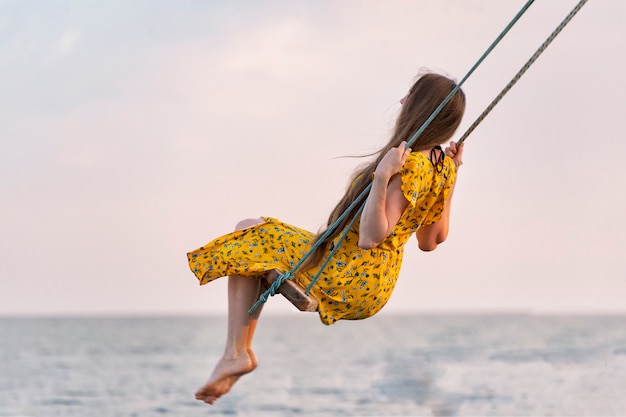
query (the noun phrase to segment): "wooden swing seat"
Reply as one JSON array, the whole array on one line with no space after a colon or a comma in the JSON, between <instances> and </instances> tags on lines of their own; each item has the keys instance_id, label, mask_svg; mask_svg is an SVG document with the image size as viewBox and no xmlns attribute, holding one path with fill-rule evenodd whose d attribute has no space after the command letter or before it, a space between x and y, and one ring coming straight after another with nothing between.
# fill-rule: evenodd
<instances>
[{"instance_id":1,"label":"wooden swing seat","mask_svg":"<svg viewBox=\"0 0 626 417\"><path fill-rule=\"evenodd\" d=\"M301 311L312 312L317 311L319 301L309 294L306 294L304 288L303 288L295 282L291 280L287 280L279 287L278 292L282 295L296 307ZM272 270L265 276L264 281L266 281L267 289L277 279L280 274L280 272L276 270Z\"/></svg>"}]
</instances>

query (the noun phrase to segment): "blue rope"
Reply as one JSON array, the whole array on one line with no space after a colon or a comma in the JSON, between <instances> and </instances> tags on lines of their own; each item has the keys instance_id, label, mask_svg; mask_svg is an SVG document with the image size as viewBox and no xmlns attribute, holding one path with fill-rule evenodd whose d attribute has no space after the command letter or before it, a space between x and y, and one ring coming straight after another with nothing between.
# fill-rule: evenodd
<instances>
[{"instance_id":1,"label":"blue rope","mask_svg":"<svg viewBox=\"0 0 626 417\"><path fill-rule=\"evenodd\" d=\"M290 271L280 274L268 290L263 293L255 304L250 308L249 313L253 312L258 306L267 301L269 297L278 293L278 289L287 279L293 279L293 274L310 255L343 220L357 204L361 202L361 206L349 224L345 229L337 242L311 282L307 287L305 293L309 292L319 278L323 270L330 261L363 210L365 205L364 197L368 194L372 186L371 182L363 191L327 230L323 233L321 237ZM552 33L507 85L463 135L457 143L461 144L503 97L517 82L533 63L588 0L580 0L576 6ZM410 147L449 101L460 89L464 83L526 11L535 0L529 0L516 15L456 86L434 111L407 143L406 148Z\"/></svg>"}]
</instances>

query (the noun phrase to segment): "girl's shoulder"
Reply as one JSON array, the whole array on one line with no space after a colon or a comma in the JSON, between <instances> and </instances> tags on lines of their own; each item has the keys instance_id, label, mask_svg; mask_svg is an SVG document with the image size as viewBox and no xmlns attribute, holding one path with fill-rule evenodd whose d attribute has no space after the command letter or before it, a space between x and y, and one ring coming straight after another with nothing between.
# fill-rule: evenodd
<instances>
[{"instance_id":1,"label":"girl's shoulder","mask_svg":"<svg viewBox=\"0 0 626 417\"><path fill-rule=\"evenodd\" d=\"M423 152L419 151L412 151L407 157L400 171L402 175L421 173L429 172L433 165L428 155Z\"/></svg>"},{"instance_id":2,"label":"girl's shoulder","mask_svg":"<svg viewBox=\"0 0 626 417\"><path fill-rule=\"evenodd\" d=\"M412 183L413 187L418 183L424 186L433 182L437 183L454 181L456 174L454 161L449 157L445 155L440 164L436 165L432 162L429 156L422 152L411 152L399 172L402 178L402 183Z\"/></svg>"},{"instance_id":3,"label":"girl's shoulder","mask_svg":"<svg viewBox=\"0 0 626 417\"><path fill-rule=\"evenodd\" d=\"M417 167L422 168L430 164L430 160L428 156L424 152L420 151L413 151L408 155L403 167Z\"/></svg>"}]
</instances>

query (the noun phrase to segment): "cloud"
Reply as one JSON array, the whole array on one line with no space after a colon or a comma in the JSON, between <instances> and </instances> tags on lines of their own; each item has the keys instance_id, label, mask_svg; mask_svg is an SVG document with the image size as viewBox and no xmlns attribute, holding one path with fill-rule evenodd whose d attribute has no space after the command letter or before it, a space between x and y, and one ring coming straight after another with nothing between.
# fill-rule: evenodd
<instances>
[{"instance_id":1,"label":"cloud","mask_svg":"<svg viewBox=\"0 0 626 417\"><path fill-rule=\"evenodd\" d=\"M71 54L78 45L81 39L81 34L79 30L75 29L69 29L64 31L56 43L57 43L57 49L58 53L64 56Z\"/></svg>"}]
</instances>

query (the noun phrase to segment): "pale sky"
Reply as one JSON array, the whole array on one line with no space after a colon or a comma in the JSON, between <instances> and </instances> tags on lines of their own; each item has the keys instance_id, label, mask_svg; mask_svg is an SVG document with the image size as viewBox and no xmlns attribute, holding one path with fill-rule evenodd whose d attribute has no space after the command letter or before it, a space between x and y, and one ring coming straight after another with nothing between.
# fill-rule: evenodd
<instances>
[{"instance_id":1,"label":"pale sky","mask_svg":"<svg viewBox=\"0 0 626 417\"><path fill-rule=\"evenodd\" d=\"M226 312L226 279L201 287L186 264L186 253L231 230L240 219L265 215L314 231L321 226L344 189L350 172L362 161L337 157L371 152L387 141L402 97L423 66L460 79L526 1L477 0L431 1L109 1L0 1L0 11L0 314L186 314ZM449 238L432 254L418 251L415 239L409 242L399 283L383 314L398 312L505 312L610 314L626 312L626 145L623 122L626 111L626 3L622 0L591 0L468 140L456 189ZM464 86L469 105L458 138L577 2L538 0ZM297 314L292 306L274 296L264 312Z\"/></svg>"}]
</instances>

